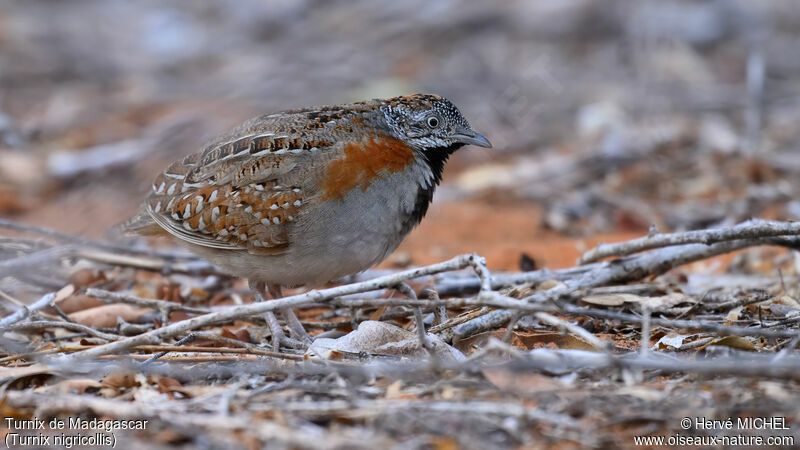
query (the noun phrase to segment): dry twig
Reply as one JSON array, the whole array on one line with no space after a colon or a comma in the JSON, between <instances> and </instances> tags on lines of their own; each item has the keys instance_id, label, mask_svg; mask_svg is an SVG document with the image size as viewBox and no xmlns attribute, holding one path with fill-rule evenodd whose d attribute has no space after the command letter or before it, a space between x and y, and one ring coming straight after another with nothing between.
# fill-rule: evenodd
<instances>
[{"instance_id":1,"label":"dry twig","mask_svg":"<svg viewBox=\"0 0 800 450\"><path fill-rule=\"evenodd\" d=\"M403 271L396 274L382 277L369 281L331 288L259 303L237 306L221 311L207 314L178 322L132 337L121 339L115 342L99 346L76 355L66 356L68 362L77 359L87 359L120 352L137 345L157 344L168 338L215 323L245 318L255 315L314 302L322 302L338 296L389 288L408 280L445 271L458 270L467 267L485 267L482 258L473 254L459 256L448 261L420 268ZM477 274L484 276L488 271L475 269ZM490 286L489 280L482 280L483 286Z\"/></svg>"},{"instance_id":2,"label":"dry twig","mask_svg":"<svg viewBox=\"0 0 800 450\"><path fill-rule=\"evenodd\" d=\"M700 230L677 233L657 233L640 238L620 243L608 244L601 244L583 254L577 264L584 264L594 262L612 256L624 256L652 249L693 243L709 245L722 242L744 239L755 239L767 237L786 236L795 236L800 234L800 222L784 222L755 219L727 228Z\"/></svg>"}]
</instances>

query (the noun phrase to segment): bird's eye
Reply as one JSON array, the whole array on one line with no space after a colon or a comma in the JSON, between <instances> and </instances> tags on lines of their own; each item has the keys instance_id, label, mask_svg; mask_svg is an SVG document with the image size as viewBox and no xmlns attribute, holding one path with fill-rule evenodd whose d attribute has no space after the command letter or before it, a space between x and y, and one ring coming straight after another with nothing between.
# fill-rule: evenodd
<instances>
[{"instance_id":1,"label":"bird's eye","mask_svg":"<svg viewBox=\"0 0 800 450\"><path fill-rule=\"evenodd\" d=\"M438 127L440 122L438 118L435 116L431 116L427 118L427 124L430 128L434 128Z\"/></svg>"}]
</instances>

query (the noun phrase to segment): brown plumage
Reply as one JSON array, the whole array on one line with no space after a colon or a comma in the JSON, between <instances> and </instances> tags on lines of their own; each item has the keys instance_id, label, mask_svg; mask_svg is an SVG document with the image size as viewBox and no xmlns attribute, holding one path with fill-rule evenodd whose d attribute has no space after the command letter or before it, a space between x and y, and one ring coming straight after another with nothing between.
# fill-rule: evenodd
<instances>
[{"instance_id":1,"label":"brown plumage","mask_svg":"<svg viewBox=\"0 0 800 450\"><path fill-rule=\"evenodd\" d=\"M231 273L274 286L316 285L365 269L386 257L424 216L448 156L466 143L490 148L489 140L472 130L457 108L445 99L434 95L415 95L290 111L256 117L213 141L202 150L175 163L157 176L140 214L122 226L128 232L142 234L169 234L188 244L191 249Z\"/></svg>"}]
</instances>

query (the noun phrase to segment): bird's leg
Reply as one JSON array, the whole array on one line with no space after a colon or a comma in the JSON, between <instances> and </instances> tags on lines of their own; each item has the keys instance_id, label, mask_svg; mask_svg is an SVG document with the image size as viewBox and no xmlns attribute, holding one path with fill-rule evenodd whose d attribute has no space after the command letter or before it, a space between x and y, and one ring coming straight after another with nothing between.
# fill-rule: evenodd
<instances>
[{"instance_id":1,"label":"bird's leg","mask_svg":"<svg viewBox=\"0 0 800 450\"><path fill-rule=\"evenodd\" d=\"M279 352L281 341L286 339L286 337L278 322L277 318L271 310L265 313L264 318L270 330L272 339L273 349L275 352ZM264 296L265 288L265 283L249 281L249 286L254 295L257 302L267 301Z\"/></svg>"},{"instance_id":2,"label":"bird's leg","mask_svg":"<svg viewBox=\"0 0 800 450\"><path fill-rule=\"evenodd\" d=\"M425 329L424 320L422 310L419 306L414 309L415 315L416 329L420 347L424 348L435 361L436 355L435 356L433 345L430 340ZM395 290L413 300L418 300L417 296L415 292L407 283L402 282L395 286L394 285Z\"/></svg>"},{"instance_id":3,"label":"bird's leg","mask_svg":"<svg viewBox=\"0 0 800 450\"><path fill-rule=\"evenodd\" d=\"M286 322L290 333L292 337L301 341L307 344L311 344L311 339L306 332L303 326L291 308L284 308L279 310ZM274 301L283 297L281 286L276 284L268 284L267 287L269 293Z\"/></svg>"}]
</instances>

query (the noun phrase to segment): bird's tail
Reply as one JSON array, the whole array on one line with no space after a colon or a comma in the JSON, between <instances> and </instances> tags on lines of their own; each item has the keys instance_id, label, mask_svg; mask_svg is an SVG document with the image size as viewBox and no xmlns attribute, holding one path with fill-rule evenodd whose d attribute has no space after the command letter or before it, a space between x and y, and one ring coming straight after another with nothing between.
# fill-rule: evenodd
<instances>
[{"instance_id":1,"label":"bird's tail","mask_svg":"<svg viewBox=\"0 0 800 450\"><path fill-rule=\"evenodd\" d=\"M140 212L140 213L119 224L114 226L114 230L120 234L129 236L136 235L157 235L164 234L163 230L151 217L147 212Z\"/></svg>"}]
</instances>

